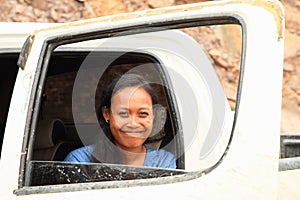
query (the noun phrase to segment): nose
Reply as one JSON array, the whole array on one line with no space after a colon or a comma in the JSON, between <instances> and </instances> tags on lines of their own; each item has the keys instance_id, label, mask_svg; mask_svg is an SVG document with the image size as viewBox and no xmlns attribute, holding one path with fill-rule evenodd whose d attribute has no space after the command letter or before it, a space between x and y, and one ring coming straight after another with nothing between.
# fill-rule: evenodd
<instances>
[{"instance_id":1,"label":"nose","mask_svg":"<svg viewBox=\"0 0 300 200\"><path fill-rule=\"evenodd\" d=\"M139 120L137 116L133 115L131 115L130 118L128 125L132 128L138 127L139 125Z\"/></svg>"}]
</instances>

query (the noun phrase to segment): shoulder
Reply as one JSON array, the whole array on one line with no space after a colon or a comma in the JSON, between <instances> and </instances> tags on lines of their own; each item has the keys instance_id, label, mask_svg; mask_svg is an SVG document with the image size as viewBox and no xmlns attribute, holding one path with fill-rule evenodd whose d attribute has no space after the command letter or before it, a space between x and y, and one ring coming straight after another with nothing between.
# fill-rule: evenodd
<instances>
[{"instance_id":1,"label":"shoulder","mask_svg":"<svg viewBox=\"0 0 300 200\"><path fill-rule=\"evenodd\" d=\"M171 153L162 149L156 150L149 147L147 147L147 152L144 164L144 166L154 167L167 168L176 168L176 157Z\"/></svg>"},{"instance_id":2,"label":"shoulder","mask_svg":"<svg viewBox=\"0 0 300 200\"><path fill-rule=\"evenodd\" d=\"M75 163L80 162L91 162L92 160L92 154L94 147L95 146L91 145L89 146L85 146L72 151L72 152L69 153L64 160L64 161L69 162Z\"/></svg>"},{"instance_id":3,"label":"shoulder","mask_svg":"<svg viewBox=\"0 0 300 200\"><path fill-rule=\"evenodd\" d=\"M163 149L156 150L150 147L145 147L147 148L147 152L148 154L152 154L160 157L175 157L173 154Z\"/></svg>"}]
</instances>

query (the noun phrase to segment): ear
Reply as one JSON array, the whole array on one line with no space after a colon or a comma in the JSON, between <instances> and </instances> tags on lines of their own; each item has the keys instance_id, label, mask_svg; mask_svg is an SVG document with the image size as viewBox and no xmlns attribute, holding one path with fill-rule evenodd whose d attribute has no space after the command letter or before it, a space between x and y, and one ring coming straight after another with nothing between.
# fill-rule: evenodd
<instances>
[{"instance_id":1,"label":"ear","mask_svg":"<svg viewBox=\"0 0 300 200\"><path fill-rule=\"evenodd\" d=\"M109 121L110 119L110 111L107 107L103 107L102 110L102 114L105 120L105 121Z\"/></svg>"}]
</instances>

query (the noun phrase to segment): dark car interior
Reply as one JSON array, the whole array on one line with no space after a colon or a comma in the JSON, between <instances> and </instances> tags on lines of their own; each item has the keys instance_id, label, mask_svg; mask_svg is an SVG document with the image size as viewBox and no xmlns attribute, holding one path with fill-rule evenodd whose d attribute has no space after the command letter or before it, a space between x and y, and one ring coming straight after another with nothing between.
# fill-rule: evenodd
<instances>
[{"instance_id":1,"label":"dark car interior","mask_svg":"<svg viewBox=\"0 0 300 200\"><path fill-rule=\"evenodd\" d=\"M148 145L154 148L163 148L177 156L181 144L177 140L173 141L175 135L178 134L178 116L174 115L174 104L171 100L171 96L166 88L167 78L162 65L153 57L144 53L128 52L130 53L101 51L90 54L90 52L74 52L58 51L53 54L50 63L45 81L39 113L39 117L33 149L33 160L48 161L62 161L69 152L76 148L94 143L98 133L98 122L93 117L96 113L85 110L87 99L94 99L95 104L94 106L97 112L99 105L98 100L103 90L106 86L113 78L118 77L125 73L133 71L142 67L142 75L153 82L153 87L158 97L159 104L165 108L166 112L164 127L160 132L148 139ZM87 80L82 81L83 88L87 88L80 92L76 100L76 107L72 101L72 97L74 90L74 84L80 67L82 67ZM91 80L96 78L93 75L98 68L106 68L98 83L95 93L90 94L88 91L91 86ZM182 160L177 163L178 168L184 168ZM74 109L78 110L76 120L74 118ZM93 61L86 62L87 58ZM82 65L89 65L86 68Z\"/></svg>"},{"instance_id":2,"label":"dark car interior","mask_svg":"<svg viewBox=\"0 0 300 200\"><path fill-rule=\"evenodd\" d=\"M15 82L18 70L17 62L19 54L17 53L2 53L4 54L0 54L1 63L0 84L1 97L0 104L0 158L1 156L1 152L3 139L5 130L5 126L7 118L10 102Z\"/></svg>"}]
</instances>

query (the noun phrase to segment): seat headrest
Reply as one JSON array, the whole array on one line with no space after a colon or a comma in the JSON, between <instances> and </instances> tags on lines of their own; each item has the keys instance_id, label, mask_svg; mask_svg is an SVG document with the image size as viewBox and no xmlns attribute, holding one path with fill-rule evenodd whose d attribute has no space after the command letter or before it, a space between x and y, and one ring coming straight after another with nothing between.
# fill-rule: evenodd
<instances>
[{"instance_id":1,"label":"seat headrest","mask_svg":"<svg viewBox=\"0 0 300 200\"><path fill-rule=\"evenodd\" d=\"M146 142L148 144L161 140L165 137L166 133L164 131L164 126L166 122L167 118L167 112L165 108L160 105L155 105L155 109L154 107L155 112L155 116L153 124L153 128L151 133Z\"/></svg>"},{"instance_id":2,"label":"seat headrest","mask_svg":"<svg viewBox=\"0 0 300 200\"><path fill-rule=\"evenodd\" d=\"M34 149L40 149L49 148L55 146L58 142L63 140L66 138L66 134L64 125L62 121L58 119L51 119L49 120L40 120L37 127L35 135Z\"/></svg>"}]
</instances>

